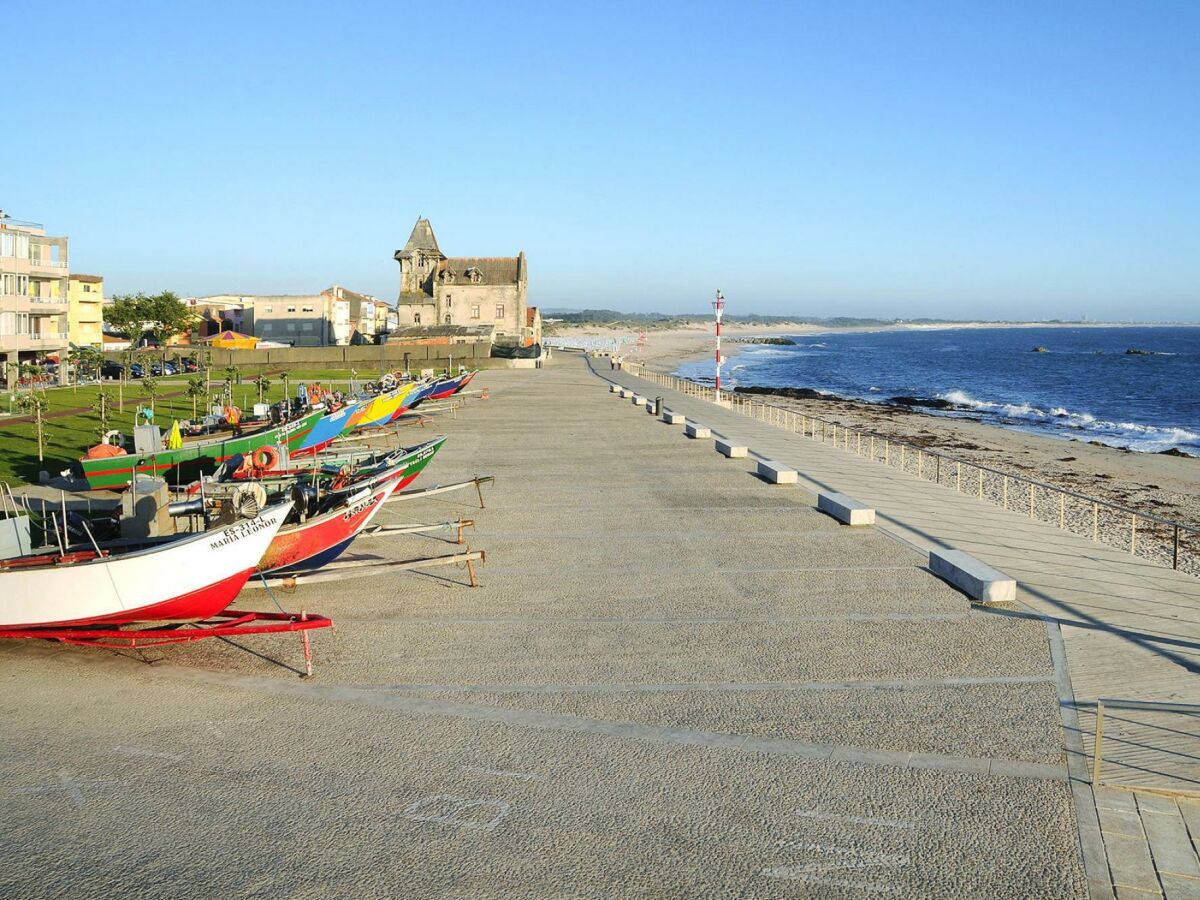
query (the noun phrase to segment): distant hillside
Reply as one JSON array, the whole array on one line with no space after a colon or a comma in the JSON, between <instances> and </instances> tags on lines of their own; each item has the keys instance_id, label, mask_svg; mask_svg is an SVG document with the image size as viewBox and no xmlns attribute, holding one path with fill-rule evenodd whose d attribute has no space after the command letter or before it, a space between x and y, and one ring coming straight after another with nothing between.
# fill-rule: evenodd
<instances>
[{"instance_id":1,"label":"distant hillside","mask_svg":"<svg viewBox=\"0 0 1200 900\"><path fill-rule=\"evenodd\" d=\"M711 312L690 314L632 313L606 309L589 309L577 310L543 309L543 316L557 320L563 325L650 330L676 328L688 325L710 323L714 319ZM829 327L874 326L894 324L897 320L841 317L779 316L750 314L746 315L726 315L725 322L754 325L797 324L803 323ZM933 323L941 320L919 319L910 321L920 323Z\"/></svg>"}]
</instances>

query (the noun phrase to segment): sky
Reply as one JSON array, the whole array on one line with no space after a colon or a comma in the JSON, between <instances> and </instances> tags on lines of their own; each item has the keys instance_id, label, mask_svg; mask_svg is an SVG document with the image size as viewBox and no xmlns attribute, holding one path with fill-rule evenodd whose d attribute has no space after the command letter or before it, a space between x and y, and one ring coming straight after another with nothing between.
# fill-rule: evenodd
<instances>
[{"instance_id":1,"label":"sky","mask_svg":"<svg viewBox=\"0 0 1200 900\"><path fill-rule=\"evenodd\" d=\"M70 237L71 269L105 275L107 294L168 289L185 296L218 293L314 293L334 283L392 300L398 292L397 251L418 216L428 216L447 255L529 255L530 301L541 306L675 312L706 310L716 289L725 292L728 312L818 316L1200 320L1200 2L925 3L921 2L504 4L360 2L66 3L5 9L6 32L43 38L6 42L7 164L0 169L0 209Z\"/></svg>"}]
</instances>

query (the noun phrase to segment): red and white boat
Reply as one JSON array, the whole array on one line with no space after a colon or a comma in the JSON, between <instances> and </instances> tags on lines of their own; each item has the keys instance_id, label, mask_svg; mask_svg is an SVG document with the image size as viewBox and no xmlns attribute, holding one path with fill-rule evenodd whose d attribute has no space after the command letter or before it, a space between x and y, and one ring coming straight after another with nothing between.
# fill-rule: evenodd
<instances>
[{"instance_id":1,"label":"red and white boat","mask_svg":"<svg viewBox=\"0 0 1200 900\"><path fill-rule=\"evenodd\" d=\"M284 522L292 506L291 500L270 506L255 517L130 552L89 551L21 557L0 561L0 629L33 629L69 626L119 625L140 622L198 621L208 619L225 610L239 593Z\"/></svg>"},{"instance_id":2,"label":"red and white boat","mask_svg":"<svg viewBox=\"0 0 1200 900\"><path fill-rule=\"evenodd\" d=\"M340 556L382 508L385 500L400 484L392 477L347 498L344 504L298 524L286 526L278 532L256 567L256 573L276 575L300 569L310 570L320 568Z\"/></svg>"}]
</instances>

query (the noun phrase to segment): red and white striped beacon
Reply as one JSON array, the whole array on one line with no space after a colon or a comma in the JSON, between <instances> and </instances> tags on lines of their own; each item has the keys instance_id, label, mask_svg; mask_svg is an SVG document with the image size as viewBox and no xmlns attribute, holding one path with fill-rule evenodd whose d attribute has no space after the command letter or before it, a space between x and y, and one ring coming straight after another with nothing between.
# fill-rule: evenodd
<instances>
[{"instance_id":1,"label":"red and white striped beacon","mask_svg":"<svg viewBox=\"0 0 1200 900\"><path fill-rule=\"evenodd\" d=\"M715 313L716 334L715 377L716 402L720 403L721 377L721 367L723 363L721 352L721 327L725 300L720 290L716 290L716 298L712 303Z\"/></svg>"}]
</instances>

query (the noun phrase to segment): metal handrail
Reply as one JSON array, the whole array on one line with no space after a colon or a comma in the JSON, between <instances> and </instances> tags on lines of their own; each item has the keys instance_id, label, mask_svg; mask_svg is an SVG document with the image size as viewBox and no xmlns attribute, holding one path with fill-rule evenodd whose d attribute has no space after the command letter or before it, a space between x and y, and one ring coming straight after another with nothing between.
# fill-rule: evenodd
<instances>
[{"instance_id":1,"label":"metal handrail","mask_svg":"<svg viewBox=\"0 0 1200 900\"><path fill-rule=\"evenodd\" d=\"M748 400L746 395L723 390L720 396L713 396L716 402L723 400L739 405L754 404L835 428L841 428L844 432L883 440L886 446L902 446L934 458L970 467L983 472L1069 497L1130 516L1135 531L1138 520L1152 522L1175 530L1175 551L1173 557L1173 568L1178 569L1179 531L1200 535L1200 527L1138 510L1022 475L1010 473L968 460L961 459L871 430L846 425L806 413L798 413L778 405L758 400ZM681 391L694 393L698 389L702 395L716 395L716 389L691 380L654 372L646 372L644 363L627 362L624 367L640 377L649 377L666 386L685 385L692 390ZM1131 541L1131 553L1136 551L1135 536Z\"/></svg>"}]
</instances>

